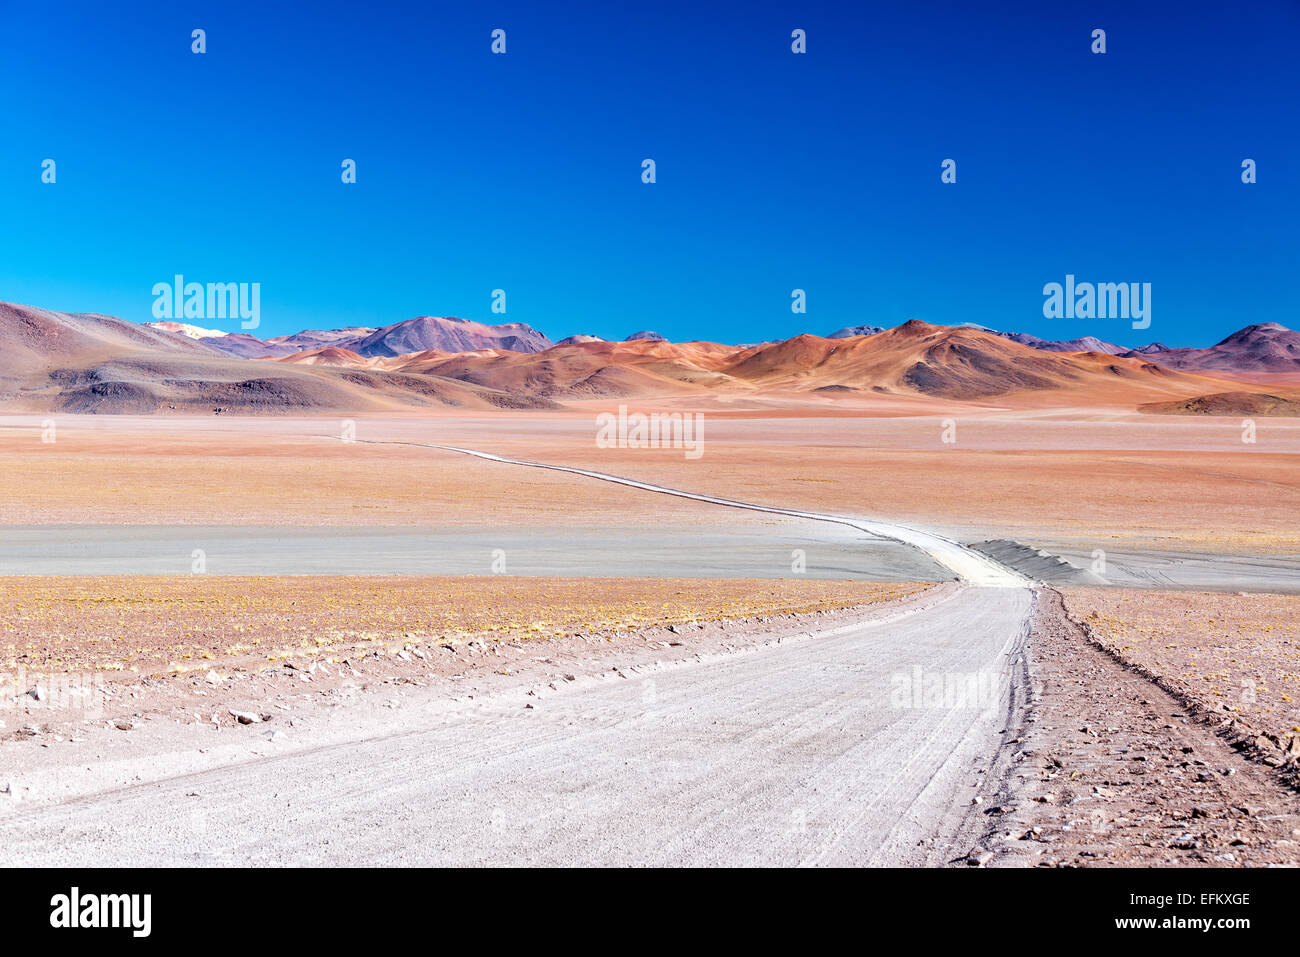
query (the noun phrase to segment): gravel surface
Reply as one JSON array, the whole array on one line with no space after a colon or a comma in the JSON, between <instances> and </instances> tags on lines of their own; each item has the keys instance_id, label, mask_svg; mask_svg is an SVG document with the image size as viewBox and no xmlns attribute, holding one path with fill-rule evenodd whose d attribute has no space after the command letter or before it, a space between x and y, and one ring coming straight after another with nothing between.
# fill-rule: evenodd
<instances>
[{"instance_id":1,"label":"gravel surface","mask_svg":"<svg viewBox=\"0 0 1300 957\"><path fill-rule=\"evenodd\" d=\"M978 819L976 799L1005 724L1007 666L1026 633L1006 624L1025 620L1032 600L1028 589L941 585L902 603L812 634L789 624L751 648L658 667L645 657L587 680L555 681L448 701L445 687L373 688L338 706L327 720L303 703L281 712L285 698L240 712L256 721L182 725L159 721L130 733L100 729L27 774L0 804L0 864L134 864L944 864ZM991 695L966 702L925 698L914 678L989 675ZM104 739L131 740L109 755ZM40 747L35 741L6 744L8 749Z\"/></svg>"},{"instance_id":2,"label":"gravel surface","mask_svg":"<svg viewBox=\"0 0 1300 957\"><path fill-rule=\"evenodd\" d=\"M1038 593L1030 645L1034 692L1027 720L1005 758L1010 768L1002 790L986 807L987 832L979 847L990 854L988 864L1008 866L1248 866L1293 865L1300 861L1300 798L1271 767L1254 761L1176 699L1096 646L1064 614L1058 594L1044 589Z\"/></svg>"}]
</instances>

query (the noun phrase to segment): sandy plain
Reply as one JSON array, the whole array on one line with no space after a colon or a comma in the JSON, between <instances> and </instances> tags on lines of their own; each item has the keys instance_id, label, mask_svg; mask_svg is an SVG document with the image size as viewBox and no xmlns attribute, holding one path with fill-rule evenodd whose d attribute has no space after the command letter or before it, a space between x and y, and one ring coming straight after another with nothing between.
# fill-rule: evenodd
<instances>
[{"instance_id":1,"label":"sandy plain","mask_svg":"<svg viewBox=\"0 0 1300 957\"><path fill-rule=\"evenodd\" d=\"M849 405L706 411L703 457L690 461L681 450L598 448L595 418L609 403L569 411L297 418L54 416L55 441L40 441L50 422L38 416L0 417L0 554L15 541L36 556L44 529L65 542L88 525L132 535L132 528L292 529L300 548L321 530L381 540L484 532L546 537L582 529L634 543L651 529L672 547L732 534L733 548L807 533L793 520L669 497L560 473L489 462L429 446L473 448L537 462L583 467L667 486L775 506L913 523L964 541L1007 537L1086 556L1093 548L1284 558L1299 555L1300 422L1261 419L1249 444L1238 420L1147 416L1115 409L1029 410L930 402L856 408ZM108 674L109 720L87 734L28 713L38 702L15 687L9 747L49 742L74 748L131 739L158 720L203 730L240 727L230 708L290 708L284 688L357 680L381 662L384 691L431 679L437 697L457 692L462 658L478 661L489 681L519 682L511 657L554 670L557 655L596 662L634 647L652 662L699 647L663 627L711 621L723 648L760 622L858 614L857 608L925 595L919 584L662 577L642 579L258 576L16 576L0 579L10 610L1 622L4 666L25 672ZM1294 598L1135 593L1087 588L1066 591L1070 611L1115 644L1116 667L1133 679L1131 715L1096 689L1121 687L1106 658L1080 661L1079 639L1063 633L1059 650L1067 692L1038 700L1040 751L1066 755L1067 771L1097 778L1086 844L1075 847L1059 807L1059 766L1036 768L1008 793L1008 820L988 846L1010 862L1026 851L1029 862L1280 863L1292 861L1293 802L1274 771L1233 751L1211 728L1199 733L1147 690L1140 670L1186 684L1210 707L1265 667L1269 679L1254 685L1260 711L1233 715L1254 735L1291 742ZM1130 781L1130 753L1100 746L1112 736L1139 735L1163 764L1148 800L1170 801L1169 814L1114 802L1112 781ZM1245 837L1257 851L1242 852L1235 807L1286 809ZM1212 787L1224 810L1218 829L1183 837ZM1145 856L1125 857L1129 820L1142 822ZM1199 759L1216 771L1212 785L1200 780ZM1058 658L1037 664L1044 678ZM1099 738L1095 723L1115 714ZM1096 713L1076 729L1073 715Z\"/></svg>"},{"instance_id":2,"label":"sandy plain","mask_svg":"<svg viewBox=\"0 0 1300 957\"><path fill-rule=\"evenodd\" d=\"M915 523L962 540L1008 538L1064 548L1142 548L1247 555L1300 555L1300 421L1257 419L1253 444L1244 442L1242 423L1234 418L1160 417L1107 409L1013 411L984 406L931 404L922 415L900 415L847 407L706 413L703 454L690 461L680 449L599 448L595 415L617 407L604 402L578 411L403 415L353 418L246 419L56 416L56 442L41 443L42 417L0 416L0 524L82 523L416 526L444 528L569 527L702 529L778 521L535 470L523 470L426 447L432 444L468 447L535 461L586 467L664 485L774 505ZM349 420L355 426L356 442L340 440Z\"/></svg>"}]
</instances>

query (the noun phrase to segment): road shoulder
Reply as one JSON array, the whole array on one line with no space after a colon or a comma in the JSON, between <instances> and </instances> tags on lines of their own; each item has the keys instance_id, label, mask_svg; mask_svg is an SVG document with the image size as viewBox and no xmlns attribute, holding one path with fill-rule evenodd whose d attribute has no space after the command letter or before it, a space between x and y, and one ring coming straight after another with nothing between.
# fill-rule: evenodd
<instances>
[{"instance_id":1,"label":"road shoulder","mask_svg":"<svg viewBox=\"0 0 1300 957\"><path fill-rule=\"evenodd\" d=\"M1009 739L1011 772L983 808L987 824L978 862L994 866L1269 866L1300 863L1300 795L1286 786L1272 769L1249 760L1179 700L1099 648L1066 615L1059 595L1051 589L1038 589L1027 662L1033 685L1024 730Z\"/></svg>"}]
</instances>

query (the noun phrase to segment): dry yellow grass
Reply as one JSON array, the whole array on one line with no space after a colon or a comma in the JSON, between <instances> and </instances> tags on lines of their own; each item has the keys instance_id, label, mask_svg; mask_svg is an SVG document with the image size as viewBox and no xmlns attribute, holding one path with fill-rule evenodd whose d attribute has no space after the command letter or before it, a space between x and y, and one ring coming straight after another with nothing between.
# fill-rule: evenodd
<instances>
[{"instance_id":1,"label":"dry yellow grass","mask_svg":"<svg viewBox=\"0 0 1300 957\"><path fill-rule=\"evenodd\" d=\"M926 588L921 584L806 580L576 579L505 577L197 577L110 576L102 577L0 577L0 666L45 672L118 671L161 673L208 667L211 662L263 661L317 654L341 655L356 647L490 640L541 640L564 634L608 634L683 622L830 610L900 598Z\"/></svg>"}]
</instances>

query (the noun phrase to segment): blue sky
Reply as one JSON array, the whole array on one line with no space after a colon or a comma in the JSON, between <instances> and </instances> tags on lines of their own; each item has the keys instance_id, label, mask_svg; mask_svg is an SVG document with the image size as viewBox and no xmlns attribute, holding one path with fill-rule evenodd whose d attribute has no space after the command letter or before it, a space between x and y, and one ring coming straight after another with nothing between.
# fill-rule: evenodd
<instances>
[{"instance_id":1,"label":"blue sky","mask_svg":"<svg viewBox=\"0 0 1300 957\"><path fill-rule=\"evenodd\" d=\"M179 273L199 282L261 282L263 336L319 327L385 324L423 314L530 323L555 338L580 331L616 338L647 327L675 339L754 341L862 323L972 322L1059 339L1089 333L1120 342L1207 344L1253 321L1300 325L1300 133L1297 122L1300 3L1264 0L1248 5L1109 3L1003 4L992 14L964 4L578 3L390 4L377 0L298 11L272 3L0 3L7 49L0 61L0 299L150 320L153 285ZM1152 283L1152 328L1134 333L1123 320L1045 320L1041 287L1070 273L1080 280ZM791 289L807 290L807 315L790 313ZM507 30L507 55L490 54L490 32ZM808 54L790 53L792 29L807 30ZM358 183L340 183L342 159L357 160ZM1258 183L1241 184L1242 159L1258 161ZM207 54L189 52L194 27L207 30ZM1091 54L1091 30L1107 30L1107 54ZM957 183L940 183L940 162L957 160ZM40 183L42 159L57 161L57 183ZM494 288L507 291L507 315L490 312ZM642 159L657 161L657 183L641 183Z\"/></svg>"}]
</instances>

